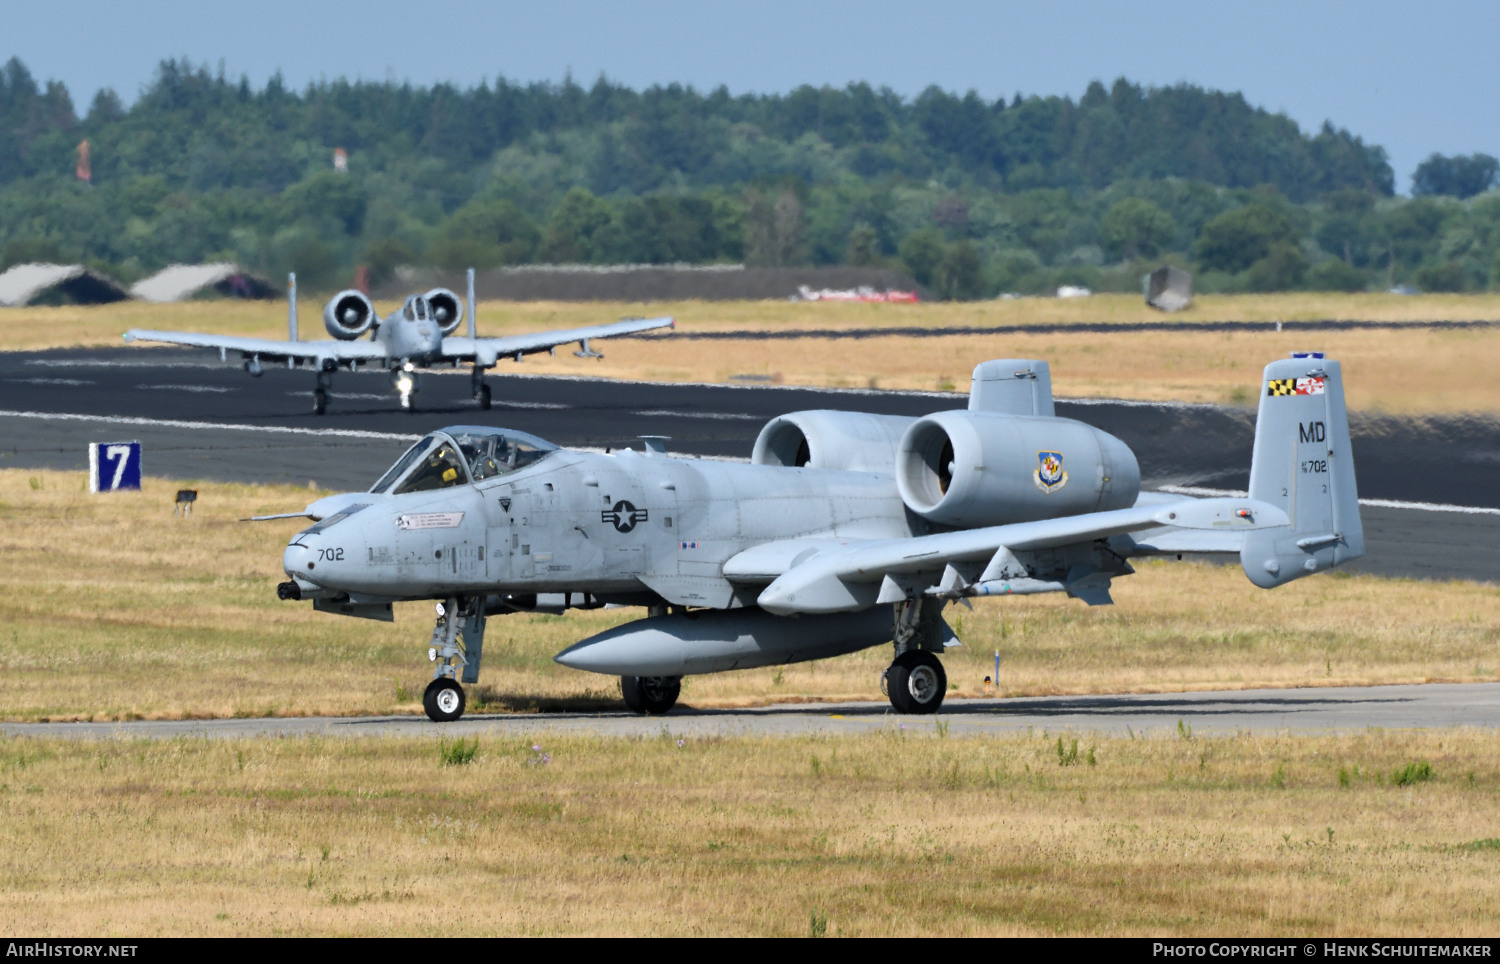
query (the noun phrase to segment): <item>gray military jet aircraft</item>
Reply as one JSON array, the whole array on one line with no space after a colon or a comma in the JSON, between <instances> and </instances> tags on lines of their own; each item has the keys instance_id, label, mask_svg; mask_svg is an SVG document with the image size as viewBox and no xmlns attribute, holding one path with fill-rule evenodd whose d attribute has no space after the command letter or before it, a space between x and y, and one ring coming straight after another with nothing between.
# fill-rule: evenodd
<instances>
[{"instance_id":1,"label":"gray military jet aircraft","mask_svg":"<svg viewBox=\"0 0 1500 964\"><path fill-rule=\"evenodd\" d=\"M289 276L288 311L289 338L285 341L181 332L132 329L123 334L125 342L148 341L218 350L223 361L231 351L241 354L246 372L259 378L266 363L285 363L289 368L312 367L317 373L313 410L320 415L326 411L332 374L341 367L350 371L372 366L390 369L393 386L404 409L411 410L418 385L417 366L471 364L472 393L482 410L491 408L491 394L483 373L505 357L515 359L577 341L579 357L603 357L591 348L591 340L674 326L673 318L629 319L609 324L494 338L476 338L472 268L467 275L467 312L455 293L443 287L408 297L401 308L381 320L367 295L353 288L334 295L324 308L323 321L334 340L302 341L298 339L295 275ZM467 316L467 337L452 335ZM368 333L368 341L356 341Z\"/></svg>"},{"instance_id":2,"label":"gray military jet aircraft","mask_svg":"<svg viewBox=\"0 0 1500 964\"><path fill-rule=\"evenodd\" d=\"M285 548L281 599L308 599L319 611L390 620L394 600L441 599L428 653L436 668L423 705L433 721L455 720L465 709L464 683L477 683L487 617L507 613L621 605L645 607L649 615L578 642L554 657L566 666L621 677L625 703L638 712L665 713L676 703L683 675L821 659L893 641L895 655L885 679L892 706L902 713L936 713L948 688L939 655L957 640L940 615L945 603L977 596L1061 592L1093 605L1110 603L1110 581L1132 572L1129 558L1151 554L1236 551L1251 582L1267 589L1361 556L1363 541L1339 363L1310 353L1271 363L1264 371L1248 497L1195 499L1141 492L1138 463L1126 444L1097 428L1055 416L1048 365L1036 360L992 360L975 369L968 407L914 419L826 410L778 416L762 429L749 464L669 458L658 441L610 455L566 450L523 432L465 425L433 432L413 445L368 492L323 497L300 513L316 520Z\"/></svg>"}]
</instances>

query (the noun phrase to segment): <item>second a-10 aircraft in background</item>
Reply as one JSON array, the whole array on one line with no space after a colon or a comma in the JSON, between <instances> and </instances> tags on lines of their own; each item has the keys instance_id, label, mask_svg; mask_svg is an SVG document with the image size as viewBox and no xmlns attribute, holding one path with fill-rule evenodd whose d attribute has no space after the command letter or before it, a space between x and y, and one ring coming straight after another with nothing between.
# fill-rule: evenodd
<instances>
[{"instance_id":1,"label":"second a-10 aircraft in background","mask_svg":"<svg viewBox=\"0 0 1500 964\"><path fill-rule=\"evenodd\" d=\"M976 367L968 408L913 418L833 411L798 412L775 418L759 434L750 464L670 458L658 443L610 454L569 451L522 432L470 425L433 432L413 445L368 492L326 496L299 513L317 521L291 539L283 554L282 599L309 599L319 611L389 620L396 600L440 599L428 652L436 667L423 704L434 721L456 720L466 704L462 683L477 683L488 616L618 605L645 607L648 615L580 641L555 656L562 665L620 677L627 706L660 714L674 706L684 675L821 659L893 641L895 658L885 674L889 699L898 712L935 713L949 688L938 655L957 641L941 615L945 604L978 596L1062 592L1092 605L1109 603L1111 580L1131 573L1130 557L1155 554L1236 552L1250 581L1267 589L1361 556L1363 542L1340 367L1318 353L1271 362L1262 377L1248 498L1193 499L1141 491L1138 462L1123 441L1081 422L1055 417L1048 366L1033 360L991 360Z\"/></svg>"},{"instance_id":2,"label":"second a-10 aircraft in background","mask_svg":"<svg viewBox=\"0 0 1500 964\"><path fill-rule=\"evenodd\" d=\"M628 319L606 324L493 338L477 338L475 321L474 271L467 272L467 311L455 293L443 287L407 297L401 308L381 319L367 295L351 288L333 296L323 310L324 325L334 340L300 341L298 336L295 274L288 277L288 341L172 331L132 329L123 334L125 342L146 341L218 350L222 359L232 351L242 356L247 373L259 377L268 363L315 369L314 411L321 415L327 410L332 374L339 369L383 368L390 370L393 387L403 408L411 411L418 386L417 367L470 364L472 394L482 410L491 408L491 393L483 374L501 360L549 350L578 341L580 357L603 357L590 349L591 340L674 326L673 318ZM453 334L467 317L467 336Z\"/></svg>"}]
</instances>

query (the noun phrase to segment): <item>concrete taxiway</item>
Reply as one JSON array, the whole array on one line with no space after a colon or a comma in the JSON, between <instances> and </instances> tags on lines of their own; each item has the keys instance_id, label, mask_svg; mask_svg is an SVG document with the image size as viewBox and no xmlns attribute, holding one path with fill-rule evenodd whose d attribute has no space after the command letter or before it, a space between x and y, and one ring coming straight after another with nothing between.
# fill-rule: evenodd
<instances>
[{"instance_id":1,"label":"concrete taxiway","mask_svg":"<svg viewBox=\"0 0 1500 964\"><path fill-rule=\"evenodd\" d=\"M1187 732L1201 737L1242 733L1340 734L1375 729L1500 728L1500 683L1274 689L1190 693L949 700L936 717L896 715L887 702L779 705L761 708L700 710L681 704L667 716L652 717L626 713L470 714L451 724L434 724L420 717L292 718L122 722L116 723L0 723L0 733L11 736L111 739L245 738L273 736L415 736L494 735L509 738L549 733L589 733L623 738L856 734L882 730L919 734L1096 733L1114 735L1160 736Z\"/></svg>"},{"instance_id":2,"label":"concrete taxiway","mask_svg":"<svg viewBox=\"0 0 1500 964\"><path fill-rule=\"evenodd\" d=\"M316 484L321 491L364 489L415 438L429 429L455 423L500 424L531 432L565 446L606 449L638 444L640 435L667 435L671 451L693 456L745 458L764 422L787 411L827 408L914 416L967 404L963 394L632 382L584 378L528 377L506 367L490 378L496 407L481 413L468 397L469 380L463 372L424 373L415 413L402 412L382 373L338 374L328 415L312 414L309 372L270 369L258 380L203 353L151 348L0 353L0 467L82 469L88 442L139 439L144 443L146 473L178 479ZM1401 418L1354 414L1351 427L1369 551L1353 568L1382 575L1490 581L1500 579L1500 488L1492 484L1500 458L1500 420L1484 418ZM1247 486L1254 417L1250 410L1217 406L1061 399L1058 413L1097 425L1126 441L1137 454L1146 486L1235 491Z\"/></svg>"}]
</instances>

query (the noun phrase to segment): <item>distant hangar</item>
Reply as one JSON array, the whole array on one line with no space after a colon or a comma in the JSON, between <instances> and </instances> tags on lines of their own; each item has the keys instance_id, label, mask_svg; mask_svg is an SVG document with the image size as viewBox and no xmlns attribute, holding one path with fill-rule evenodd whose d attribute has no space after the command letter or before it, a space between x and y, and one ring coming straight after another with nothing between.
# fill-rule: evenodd
<instances>
[{"instance_id":1,"label":"distant hangar","mask_svg":"<svg viewBox=\"0 0 1500 964\"><path fill-rule=\"evenodd\" d=\"M27 305L54 291L59 291L75 304L104 304L133 298L155 303L182 301L211 288L227 298L270 299L279 297L280 289L267 280L244 271L237 264L225 262L194 265L174 265L136 283L128 291L117 281L85 265L25 264L14 266L0 274L0 306L15 307Z\"/></svg>"},{"instance_id":2,"label":"distant hangar","mask_svg":"<svg viewBox=\"0 0 1500 964\"><path fill-rule=\"evenodd\" d=\"M76 303L87 304L101 304L126 300L131 296L119 283L105 275L81 264L65 265L34 263L13 266L0 275L0 306L14 307L23 306L51 291L61 291Z\"/></svg>"}]
</instances>

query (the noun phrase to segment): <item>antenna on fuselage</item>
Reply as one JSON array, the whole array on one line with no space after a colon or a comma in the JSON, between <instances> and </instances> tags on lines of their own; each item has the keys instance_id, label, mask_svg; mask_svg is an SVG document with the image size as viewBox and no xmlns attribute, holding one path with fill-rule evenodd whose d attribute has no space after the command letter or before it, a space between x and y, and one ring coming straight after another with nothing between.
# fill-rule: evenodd
<instances>
[{"instance_id":1,"label":"antenna on fuselage","mask_svg":"<svg viewBox=\"0 0 1500 964\"><path fill-rule=\"evenodd\" d=\"M467 309L467 325L468 337L472 339L476 338L475 299L474 287L475 271L471 266L467 271L467 285L466 289Z\"/></svg>"},{"instance_id":2,"label":"antenna on fuselage","mask_svg":"<svg viewBox=\"0 0 1500 964\"><path fill-rule=\"evenodd\" d=\"M294 272L288 275L288 323L289 341L298 341L298 324L296 290L296 276Z\"/></svg>"}]
</instances>

